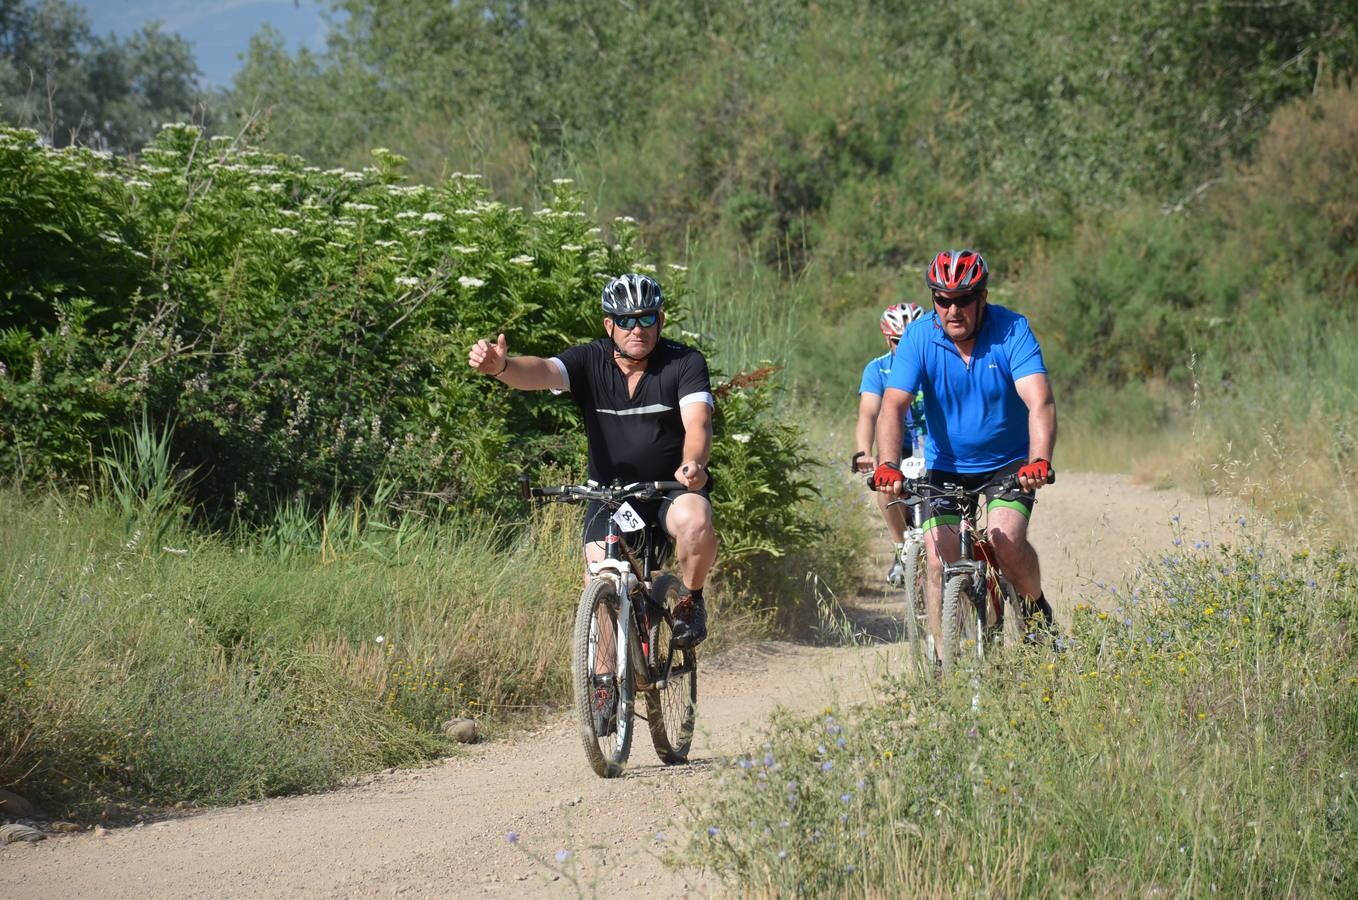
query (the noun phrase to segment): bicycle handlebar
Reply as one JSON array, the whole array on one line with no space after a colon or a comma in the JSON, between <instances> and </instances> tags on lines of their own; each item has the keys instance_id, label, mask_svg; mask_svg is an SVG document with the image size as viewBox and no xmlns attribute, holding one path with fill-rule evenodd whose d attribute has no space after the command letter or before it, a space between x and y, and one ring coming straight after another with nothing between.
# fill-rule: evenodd
<instances>
[{"instance_id":1,"label":"bicycle handlebar","mask_svg":"<svg viewBox=\"0 0 1358 900\"><path fill-rule=\"evenodd\" d=\"M549 487L531 487L526 478L521 481L521 493L525 498L545 500L555 502L580 502L594 500L605 502L615 502L633 498L645 500L655 499L658 495L672 491L688 491L687 486L677 481L636 482L623 485L617 484L607 486L590 484L580 485L564 485Z\"/></svg>"}]
</instances>

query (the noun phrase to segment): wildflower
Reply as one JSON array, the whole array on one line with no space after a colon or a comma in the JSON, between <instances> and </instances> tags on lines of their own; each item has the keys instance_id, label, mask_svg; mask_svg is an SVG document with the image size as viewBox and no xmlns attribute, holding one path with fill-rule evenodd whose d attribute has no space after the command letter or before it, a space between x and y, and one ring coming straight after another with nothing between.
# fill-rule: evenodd
<instances>
[{"instance_id":1,"label":"wildflower","mask_svg":"<svg viewBox=\"0 0 1358 900\"><path fill-rule=\"evenodd\" d=\"M763 763L765 767L772 767L775 763L775 759L774 755L771 751L764 754Z\"/></svg>"},{"instance_id":2,"label":"wildflower","mask_svg":"<svg viewBox=\"0 0 1358 900\"><path fill-rule=\"evenodd\" d=\"M822 772L829 772L833 769L834 765L833 761L827 760L822 763L820 768Z\"/></svg>"},{"instance_id":3,"label":"wildflower","mask_svg":"<svg viewBox=\"0 0 1358 900\"><path fill-rule=\"evenodd\" d=\"M426 212L421 215L421 220L428 222L441 222L445 218L443 214L435 212Z\"/></svg>"},{"instance_id":4,"label":"wildflower","mask_svg":"<svg viewBox=\"0 0 1358 900\"><path fill-rule=\"evenodd\" d=\"M455 245L450 248L453 252L464 254L469 254L477 252L480 248L475 245Z\"/></svg>"},{"instance_id":5,"label":"wildflower","mask_svg":"<svg viewBox=\"0 0 1358 900\"><path fill-rule=\"evenodd\" d=\"M552 179L552 183L555 185L569 185L574 183L574 180L570 178L566 178L565 177Z\"/></svg>"},{"instance_id":6,"label":"wildflower","mask_svg":"<svg viewBox=\"0 0 1358 900\"><path fill-rule=\"evenodd\" d=\"M525 254L511 258L508 262L515 265L531 265L534 261L533 257Z\"/></svg>"},{"instance_id":7,"label":"wildflower","mask_svg":"<svg viewBox=\"0 0 1358 900\"><path fill-rule=\"evenodd\" d=\"M286 237L296 237L298 232L293 229L284 227L275 227L270 229L270 232L275 235Z\"/></svg>"},{"instance_id":8,"label":"wildflower","mask_svg":"<svg viewBox=\"0 0 1358 900\"><path fill-rule=\"evenodd\" d=\"M852 798L852 794L845 792L847 793L842 794L840 798L841 802L846 804L851 802Z\"/></svg>"},{"instance_id":9,"label":"wildflower","mask_svg":"<svg viewBox=\"0 0 1358 900\"><path fill-rule=\"evenodd\" d=\"M707 831L707 835L710 837L715 837L720 833L720 829L716 826L708 826Z\"/></svg>"},{"instance_id":10,"label":"wildflower","mask_svg":"<svg viewBox=\"0 0 1358 900\"><path fill-rule=\"evenodd\" d=\"M570 858L570 852L564 848L556 852L555 859L558 864L563 864Z\"/></svg>"},{"instance_id":11,"label":"wildflower","mask_svg":"<svg viewBox=\"0 0 1358 900\"><path fill-rule=\"evenodd\" d=\"M1203 612L1204 616L1212 616L1216 611L1214 607L1209 605L1204 608Z\"/></svg>"},{"instance_id":12,"label":"wildflower","mask_svg":"<svg viewBox=\"0 0 1358 900\"><path fill-rule=\"evenodd\" d=\"M395 280L397 285L404 286L414 286L420 283L418 278L406 276L398 276Z\"/></svg>"},{"instance_id":13,"label":"wildflower","mask_svg":"<svg viewBox=\"0 0 1358 900\"><path fill-rule=\"evenodd\" d=\"M463 288L474 289L484 286L486 282L477 278L469 276L460 276L458 282Z\"/></svg>"},{"instance_id":14,"label":"wildflower","mask_svg":"<svg viewBox=\"0 0 1358 900\"><path fill-rule=\"evenodd\" d=\"M750 434L740 433L732 435L732 440L741 444L747 444L751 438Z\"/></svg>"},{"instance_id":15,"label":"wildflower","mask_svg":"<svg viewBox=\"0 0 1358 900\"><path fill-rule=\"evenodd\" d=\"M777 855L777 859L781 861L785 859L787 855L787 849L780 849Z\"/></svg>"},{"instance_id":16,"label":"wildflower","mask_svg":"<svg viewBox=\"0 0 1358 900\"><path fill-rule=\"evenodd\" d=\"M666 833L662 830L655 833L654 838L657 842L664 842L666 839Z\"/></svg>"},{"instance_id":17,"label":"wildflower","mask_svg":"<svg viewBox=\"0 0 1358 900\"><path fill-rule=\"evenodd\" d=\"M408 211L402 211L395 214L395 219L410 219L419 218L421 214L419 212L406 210Z\"/></svg>"},{"instance_id":18,"label":"wildflower","mask_svg":"<svg viewBox=\"0 0 1358 900\"><path fill-rule=\"evenodd\" d=\"M385 639L384 635L378 634L374 639L375 643L380 644L384 643Z\"/></svg>"},{"instance_id":19,"label":"wildflower","mask_svg":"<svg viewBox=\"0 0 1358 900\"><path fill-rule=\"evenodd\" d=\"M689 269L687 266L672 263L668 265L670 269L676 272L685 272Z\"/></svg>"},{"instance_id":20,"label":"wildflower","mask_svg":"<svg viewBox=\"0 0 1358 900\"><path fill-rule=\"evenodd\" d=\"M577 252L583 249L582 245L574 244L563 244L561 248L563 251L570 252Z\"/></svg>"},{"instance_id":21,"label":"wildflower","mask_svg":"<svg viewBox=\"0 0 1358 900\"><path fill-rule=\"evenodd\" d=\"M506 841L511 844L516 845L519 843L520 837L518 832L514 831L508 831L505 836Z\"/></svg>"}]
</instances>

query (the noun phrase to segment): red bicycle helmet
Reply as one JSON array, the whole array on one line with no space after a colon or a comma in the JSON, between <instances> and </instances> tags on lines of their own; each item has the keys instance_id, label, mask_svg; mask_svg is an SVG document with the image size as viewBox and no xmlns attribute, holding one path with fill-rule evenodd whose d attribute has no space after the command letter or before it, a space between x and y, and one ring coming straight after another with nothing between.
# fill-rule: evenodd
<instances>
[{"instance_id":1,"label":"red bicycle helmet","mask_svg":"<svg viewBox=\"0 0 1358 900\"><path fill-rule=\"evenodd\" d=\"M932 292L980 291L986 287L988 279L988 267L980 253L969 249L943 251L937 255L926 270L926 283Z\"/></svg>"}]
</instances>

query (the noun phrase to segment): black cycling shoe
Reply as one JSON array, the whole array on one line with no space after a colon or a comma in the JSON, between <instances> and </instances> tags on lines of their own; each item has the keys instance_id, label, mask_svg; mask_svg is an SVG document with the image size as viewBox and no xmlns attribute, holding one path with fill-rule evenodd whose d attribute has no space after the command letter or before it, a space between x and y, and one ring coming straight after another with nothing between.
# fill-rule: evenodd
<instances>
[{"instance_id":1,"label":"black cycling shoe","mask_svg":"<svg viewBox=\"0 0 1358 900\"><path fill-rule=\"evenodd\" d=\"M617 692L614 676L610 674L599 674L594 676L593 717L593 729L596 737L607 737L616 731L617 702Z\"/></svg>"},{"instance_id":2,"label":"black cycling shoe","mask_svg":"<svg viewBox=\"0 0 1358 900\"><path fill-rule=\"evenodd\" d=\"M673 642L675 646L683 648L695 647L707 638L707 627L705 601L701 596L695 597L690 595L682 597L673 607Z\"/></svg>"},{"instance_id":3,"label":"black cycling shoe","mask_svg":"<svg viewBox=\"0 0 1358 900\"><path fill-rule=\"evenodd\" d=\"M1060 650L1064 649L1063 642L1059 640L1059 634L1055 621L1052 607L1043 595L1034 601L1020 600L1024 607L1024 643L1030 645L1051 645Z\"/></svg>"}]
</instances>

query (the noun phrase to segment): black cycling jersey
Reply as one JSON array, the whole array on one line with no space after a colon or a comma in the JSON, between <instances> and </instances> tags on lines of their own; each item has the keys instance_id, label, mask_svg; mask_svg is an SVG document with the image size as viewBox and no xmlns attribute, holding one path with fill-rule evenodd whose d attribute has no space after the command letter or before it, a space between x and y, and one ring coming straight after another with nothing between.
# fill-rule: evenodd
<instances>
[{"instance_id":1,"label":"black cycling jersey","mask_svg":"<svg viewBox=\"0 0 1358 900\"><path fill-rule=\"evenodd\" d=\"M635 396L628 396L627 378L614 361L614 343L605 336L590 343L571 347L554 358L564 366L572 395L582 411L588 443L588 473L598 483L670 480L683 460L684 429L680 407L695 402L713 403L707 363L700 351L668 340L660 340L648 359L647 367L637 383Z\"/></svg>"}]
</instances>

